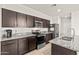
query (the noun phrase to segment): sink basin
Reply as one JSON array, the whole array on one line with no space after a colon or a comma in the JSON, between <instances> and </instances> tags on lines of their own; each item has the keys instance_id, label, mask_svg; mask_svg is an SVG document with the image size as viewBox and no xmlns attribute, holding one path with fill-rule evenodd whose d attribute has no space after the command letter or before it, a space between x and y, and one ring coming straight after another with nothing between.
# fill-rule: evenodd
<instances>
[{"instance_id":1,"label":"sink basin","mask_svg":"<svg viewBox=\"0 0 79 59\"><path fill-rule=\"evenodd\" d=\"M74 38L70 37L65 37L67 36L63 37L62 36L62 40L65 40L70 41Z\"/></svg>"}]
</instances>

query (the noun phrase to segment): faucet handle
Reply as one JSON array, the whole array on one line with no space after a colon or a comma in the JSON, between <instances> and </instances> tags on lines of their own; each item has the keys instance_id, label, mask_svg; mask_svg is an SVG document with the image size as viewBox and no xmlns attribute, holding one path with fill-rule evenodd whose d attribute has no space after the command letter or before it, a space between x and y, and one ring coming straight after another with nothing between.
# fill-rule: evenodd
<instances>
[{"instance_id":1,"label":"faucet handle","mask_svg":"<svg viewBox=\"0 0 79 59\"><path fill-rule=\"evenodd\" d=\"M70 29L73 31L72 37L74 40L75 34L75 29L73 28Z\"/></svg>"}]
</instances>

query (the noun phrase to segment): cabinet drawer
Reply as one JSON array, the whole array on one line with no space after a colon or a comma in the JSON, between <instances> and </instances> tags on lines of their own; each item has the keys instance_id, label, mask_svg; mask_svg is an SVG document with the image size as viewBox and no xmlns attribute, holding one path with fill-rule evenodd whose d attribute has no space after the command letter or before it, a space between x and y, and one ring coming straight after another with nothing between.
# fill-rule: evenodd
<instances>
[{"instance_id":1,"label":"cabinet drawer","mask_svg":"<svg viewBox=\"0 0 79 59\"><path fill-rule=\"evenodd\" d=\"M3 41L2 40L1 45L7 45L15 43L17 40L9 40L7 41Z\"/></svg>"}]
</instances>

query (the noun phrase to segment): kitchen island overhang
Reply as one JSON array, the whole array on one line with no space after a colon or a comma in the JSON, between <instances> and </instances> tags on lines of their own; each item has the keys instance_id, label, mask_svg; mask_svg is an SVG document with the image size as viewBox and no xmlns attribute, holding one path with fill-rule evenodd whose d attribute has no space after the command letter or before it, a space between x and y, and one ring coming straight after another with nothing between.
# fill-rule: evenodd
<instances>
[{"instance_id":1,"label":"kitchen island overhang","mask_svg":"<svg viewBox=\"0 0 79 59\"><path fill-rule=\"evenodd\" d=\"M59 38L59 37L49 41L51 44L51 54L54 55L77 55L77 52L79 52L79 36L75 36L74 41L67 41Z\"/></svg>"}]
</instances>

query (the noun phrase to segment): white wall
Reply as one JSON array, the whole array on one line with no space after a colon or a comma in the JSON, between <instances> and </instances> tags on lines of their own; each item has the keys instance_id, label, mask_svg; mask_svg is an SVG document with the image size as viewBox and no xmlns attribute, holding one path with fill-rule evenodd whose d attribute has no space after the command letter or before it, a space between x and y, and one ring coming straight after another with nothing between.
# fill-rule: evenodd
<instances>
[{"instance_id":1,"label":"white wall","mask_svg":"<svg viewBox=\"0 0 79 59\"><path fill-rule=\"evenodd\" d=\"M0 10L0 42L1 40L1 35L2 37L1 32L1 7ZM1 41L0 43L0 56L1 54Z\"/></svg>"},{"instance_id":2,"label":"white wall","mask_svg":"<svg viewBox=\"0 0 79 59\"><path fill-rule=\"evenodd\" d=\"M58 18L58 16L54 16L54 18L53 16L51 20L50 18L50 24L58 23L59 16Z\"/></svg>"},{"instance_id":3,"label":"white wall","mask_svg":"<svg viewBox=\"0 0 79 59\"><path fill-rule=\"evenodd\" d=\"M1 20L2 22L1 17L1 13L0 15L0 29L1 27L2 23Z\"/></svg>"},{"instance_id":4,"label":"white wall","mask_svg":"<svg viewBox=\"0 0 79 59\"><path fill-rule=\"evenodd\" d=\"M1 12L1 7L0 10L0 41L1 39L2 34L1 36L1 29L2 19L1 15L2 17Z\"/></svg>"},{"instance_id":5,"label":"white wall","mask_svg":"<svg viewBox=\"0 0 79 59\"><path fill-rule=\"evenodd\" d=\"M73 29L74 27L75 30L75 35L79 35L79 11L75 12L73 12L72 15L71 24Z\"/></svg>"},{"instance_id":6,"label":"white wall","mask_svg":"<svg viewBox=\"0 0 79 59\"><path fill-rule=\"evenodd\" d=\"M0 10L0 28L1 26L1 8Z\"/></svg>"},{"instance_id":7,"label":"white wall","mask_svg":"<svg viewBox=\"0 0 79 59\"><path fill-rule=\"evenodd\" d=\"M79 11L75 11L71 13L71 28L74 28L75 30L75 35L79 35ZM59 19L57 20L60 25L59 31L62 32L61 29L61 19L57 18ZM61 16L60 15L60 17L61 17ZM60 35L61 35L61 34L60 33Z\"/></svg>"},{"instance_id":8,"label":"white wall","mask_svg":"<svg viewBox=\"0 0 79 59\"><path fill-rule=\"evenodd\" d=\"M55 16L52 16L52 19L50 19L50 24L56 23L59 24L60 23L60 19L61 17L70 16L70 13L62 13L61 11L61 13Z\"/></svg>"}]
</instances>

